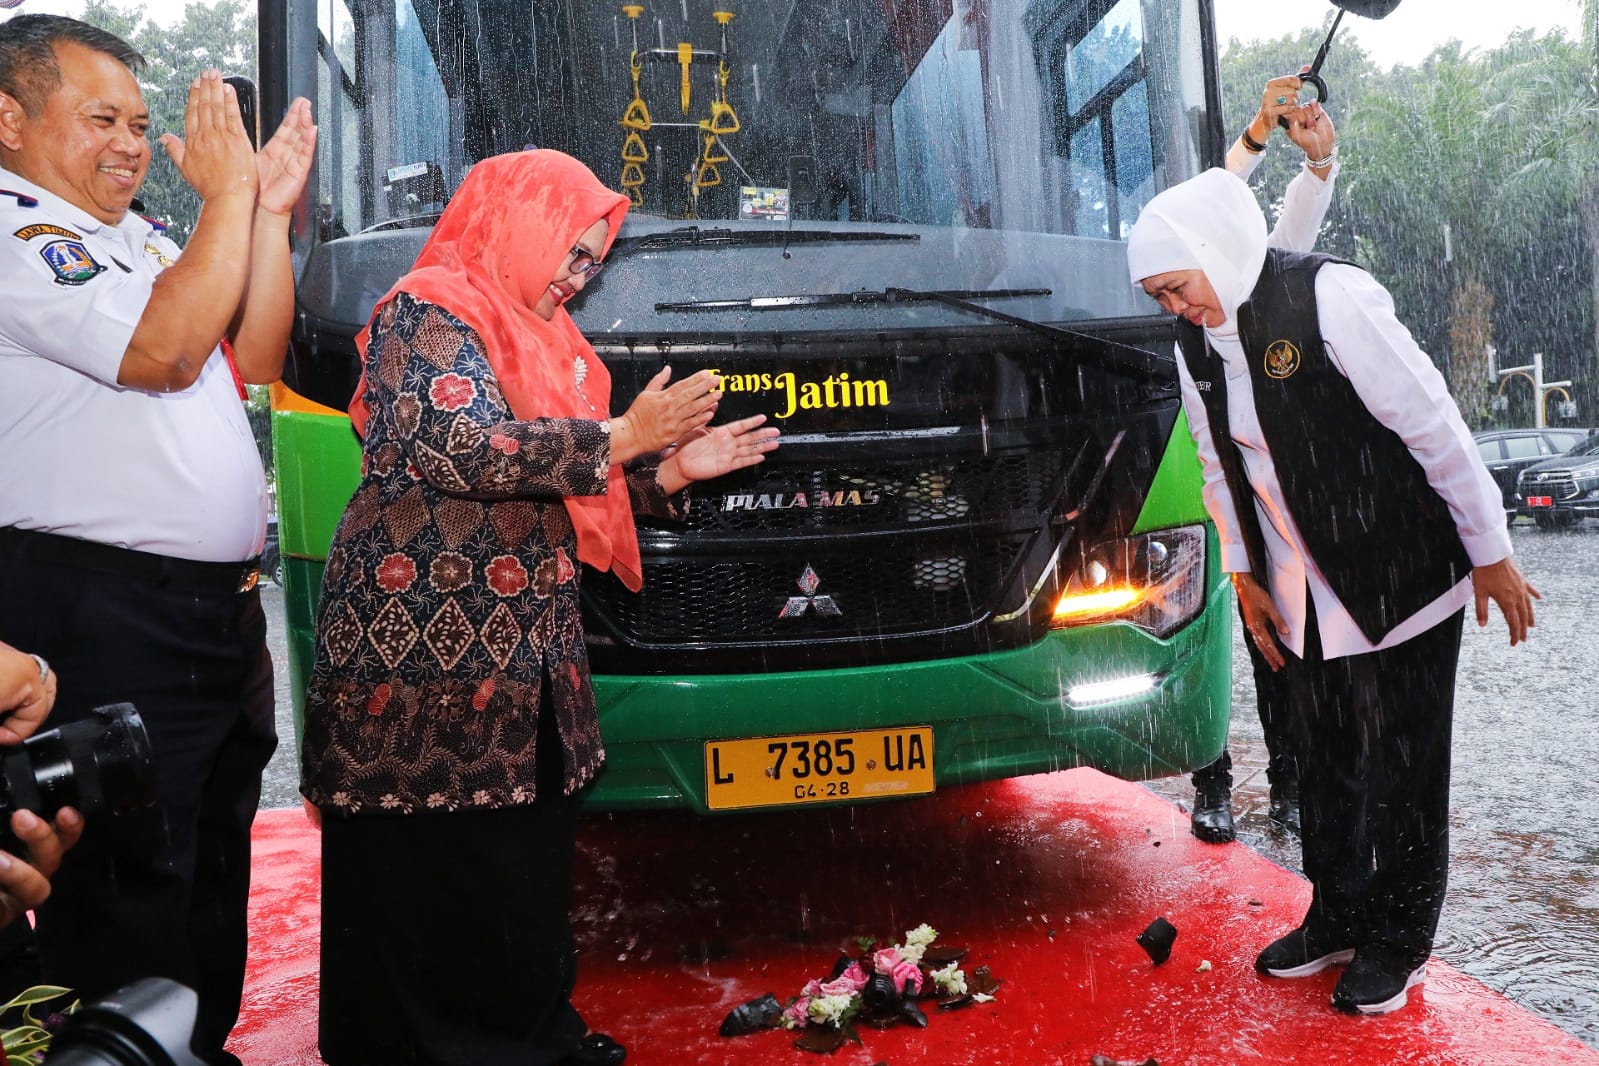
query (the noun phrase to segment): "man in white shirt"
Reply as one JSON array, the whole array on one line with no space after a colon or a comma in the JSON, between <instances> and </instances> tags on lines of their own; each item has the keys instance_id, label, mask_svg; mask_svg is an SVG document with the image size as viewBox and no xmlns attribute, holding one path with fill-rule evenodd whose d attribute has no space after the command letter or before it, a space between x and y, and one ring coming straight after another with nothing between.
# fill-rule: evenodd
<instances>
[{"instance_id":1,"label":"man in white shirt","mask_svg":"<svg viewBox=\"0 0 1599 1066\"><path fill-rule=\"evenodd\" d=\"M1184 403L1204 469L1204 498L1222 541L1223 568L1232 573L1249 633L1273 669L1288 662L1301 773L1304 869L1314 891L1304 923L1260 953L1256 968L1275 977L1300 977L1346 962L1332 1004L1348 1012L1381 1013L1401 1008L1425 973L1447 880L1448 789L1453 690L1464 607L1475 599L1478 623L1487 624L1489 600L1501 606L1514 644L1526 638L1537 594L1515 566L1498 493L1437 370L1395 317L1388 293L1360 268L1325 257L1268 249L1265 222L1247 185L1216 169L1155 196L1128 238L1129 275L1167 311L1180 316L1178 368Z\"/></svg>"},{"instance_id":2,"label":"man in white shirt","mask_svg":"<svg viewBox=\"0 0 1599 1066\"><path fill-rule=\"evenodd\" d=\"M1291 141L1305 153L1304 167L1287 186L1280 215L1268 239L1268 247L1304 252L1312 249L1332 200L1337 170L1336 128L1317 100L1301 105L1297 100L1303 83L1296 75L1268 80L1257 113L1226 154L1226 169L1246 181L1261 163L1274 130L1283 127ZM1257 710L1268 755L1266 771L1270 789L1268 815L1275 824L1296 835L1300 832L1299 780L1289 715L1287 677L1271 669L1246 631L1245 644L1250 656L1255 685ZM1229 843L1237 836L1231 806L1232 776L1230 751L1225 747L1220 757L1192 774L1195 791L1190 830L1198 839L1210 843Z\"/></svg>"},{"instance_id":3,"label":"man in white shirt","mask_svg":"<svg viewBox=\"0 0 1599 1066\"><path fill-rule=\"evenodd\" d=\"M308 174L315 138L308 103L297 101L266 148L254 152L231 89L213 69L191 83L184 137L163 136L163 144L204 204L185 252L129 208L149 166L148 116L135 75L143 59L120 39L70 18L23 14L0 25L0 270L8 290L0 308L0 638L40 653L62 670L56 717L69 722L100 704L134 701L149 730L160 793L156 809L97 820L58 872L51 900L37 911L38 976L92 998L147 975L172 976L201 995L194 1048L209 1063L237 1063L222 1047L237 1015L245 955L250 826L258 802L261 771L275 746L273 682L254 568L265 536L265 479L243 407L243 385L279 377L293 315L288 216Z\"/></svg>"}]
</instances>

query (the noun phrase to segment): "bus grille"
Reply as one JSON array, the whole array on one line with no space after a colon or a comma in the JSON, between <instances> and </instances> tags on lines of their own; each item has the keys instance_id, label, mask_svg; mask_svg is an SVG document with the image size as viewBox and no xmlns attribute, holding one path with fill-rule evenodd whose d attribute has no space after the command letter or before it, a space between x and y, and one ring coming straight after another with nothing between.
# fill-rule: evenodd
<instances>
[{"instance_id":1,"label":"bus grille","mask_svg":"<svg viewBox=\"0 0 1599 1066\"><path fill-rule=\"evenodd\" d=\"M761 469L757 477L699 488L688 521L690 530L708 532L804 531L810 529L903 529L991 520L1033 521L1052 504L1064 462L1061 449L1042 450L944 461L785 470L774 463Z\"/></svg>"},{"instance_id":2,"label":"bus grille","mask_svg":"<svg viewBox=\"0 0 1599 1066\"><path fill-rule=\"evenodd\" d=\"M778 644L835 639L854 640L933 633L968 626L984 618L1001 589L1002 577L1026 541L1013 536L956 552L952 549L920 550L903 540L892 549L839 555L836 542L810 557L797 556L791 561L645 560L645 590L634 596L611 579L590 583L590 603L622 639L637 646Z\"/></svg>"}]
</instances>

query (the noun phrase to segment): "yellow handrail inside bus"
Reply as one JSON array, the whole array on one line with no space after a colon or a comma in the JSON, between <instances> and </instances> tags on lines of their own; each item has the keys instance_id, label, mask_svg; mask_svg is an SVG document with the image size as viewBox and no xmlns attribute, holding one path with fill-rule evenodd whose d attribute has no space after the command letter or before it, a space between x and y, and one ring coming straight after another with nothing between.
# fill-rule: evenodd
<instances>
[{"instance_id":1,"label":"yellow handrail inside bus","mask_svg":"<svg viewBox=\"0 0 1599 1066\"><path fill-rule=\"evenodd\" d=\"M711 118L707 120L700 120L699 124L702 129L717 135L728 135L738 132L741 127L740 121L732 106L722 101L711 101Z\"/></svg>"},{"instance_id":2,"label":"yellow handrail inside bus","mask_svg":"<svg viewBox=\"0 0 1599 1066\"><path fill-rule=\"evenodd\" d=\"M688 115L690 107L691 93L690 68L692 63L694 50L692 43L682 42L677 45L677 55L681 70L681 86L680 91L682 112Z\"/></svg>"}]
</instances>

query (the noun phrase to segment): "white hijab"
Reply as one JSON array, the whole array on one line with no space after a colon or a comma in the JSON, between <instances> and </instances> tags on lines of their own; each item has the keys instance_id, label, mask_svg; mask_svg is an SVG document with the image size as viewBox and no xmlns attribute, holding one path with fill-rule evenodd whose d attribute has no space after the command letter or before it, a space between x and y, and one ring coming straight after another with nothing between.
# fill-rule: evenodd
<instances>
[{"instance_id":1,"label":"white hijab","mask_svg":"<svg viewBox=\"0 0 1599 1066\"><path fill-rule=\"evenodd\" d=\"M1223 169L1212 169L1156 195L1143 209L1128 238L1127 253L1130 276L1135 286L1148 277L1173 271L1199 269L1205 274L1228 316L1223 325L1206 333L1236 336L1236 310L1252 293L1265 261L1268 235L1266 222L1252 192L1242 180Z\"/></svg>"}]
</instances>

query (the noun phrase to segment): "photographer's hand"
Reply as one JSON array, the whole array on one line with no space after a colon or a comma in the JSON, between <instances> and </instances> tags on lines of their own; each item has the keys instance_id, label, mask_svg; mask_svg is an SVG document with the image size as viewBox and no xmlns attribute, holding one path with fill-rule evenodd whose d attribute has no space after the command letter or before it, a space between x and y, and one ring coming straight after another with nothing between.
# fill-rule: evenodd
<instances>
[{"instance_id":1,"label":"photographer's hand","mask_svg":"<svg viewBox=\"0 0 1599 1066\"><path fill-rule=\"evenodd\" d=\"M61 808L53 825L25 809L14 812L11 821L11 831L26 847L29 862L0 850L0 926L6 925L29 910L41 905L50 895L49 877L60 867L62 855L78 841L83 829L83 819L73 808Z\"/></svg>"},{"instance_id":2,"label":"photographer's hand","mask_svg":"<svg viewBox=\"0 0 1599 1066\"><path fill-rule=\"evenodd\" d=\"M19 744L36 731L52 707L56 691L55 673L41 660L0 642L0 746Z\"/></svg>"}]
</instances>

